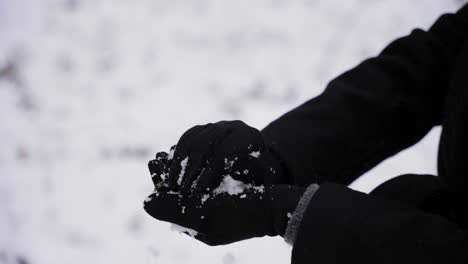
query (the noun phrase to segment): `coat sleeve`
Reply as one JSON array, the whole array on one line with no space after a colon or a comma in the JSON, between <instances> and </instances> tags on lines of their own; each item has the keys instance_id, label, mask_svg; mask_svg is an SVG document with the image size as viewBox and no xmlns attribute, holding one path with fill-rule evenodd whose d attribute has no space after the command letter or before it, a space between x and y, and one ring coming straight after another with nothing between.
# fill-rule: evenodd
<instances>
[{"instance_id":1,"label":"coat sleeve","mask_svg":"<svg viewBox=\"0 0 468 264\"><path fill-rule=\"evenodd\" d=\"M406 205L379 199L373 196L358 192L341 185L330 183L324 183L317 191L312 198L302 220L293 249L292 258L292 264L301 264L318 263L322 264L355 263L365 264L386 263L412 264L417 263L433 264L448 263L468 263L468 233L453 223L440 216L424 213Z\"/></svg>"},{"instance_id":2,"label":"coat sleeve","mask_svg":"<svg viewBox=\"0 0 468 264\"><path fill-rule=\"evenodd\" d=\"M386 158L416 143L434 126L439 125L443 117L444 101L449 83L451 70L458 53L467 38L468 26L468 6L466 5L455 14L446 14L439 18L428 31L417 29L407 36L396 40L386 47L378 56L368 59L330 82L323 93L284 115L262 130L267 141L283 163L289 183L302 186L329 181L348 184L365 172Z\"/></svg>"}]
</instances>

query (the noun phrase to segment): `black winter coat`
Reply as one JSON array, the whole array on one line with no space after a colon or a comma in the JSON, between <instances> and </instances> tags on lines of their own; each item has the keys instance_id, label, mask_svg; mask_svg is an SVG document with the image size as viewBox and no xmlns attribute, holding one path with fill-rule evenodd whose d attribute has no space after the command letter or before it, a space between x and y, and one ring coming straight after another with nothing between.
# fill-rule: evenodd
<instances>
[{"instance_id":1,"label":"black winter coat","mask_svg":"<svg viewBox=\"0 0 468 264\"><path fill-rule=\"evenodd\" d=\"M444 15L427 31L417 29L407 36L396 40L388 46L376 57L367 60L330 82L323 94L309 101L278 119L264 129L263 133L283 162L292 183L304 186L317 182L322 185L312 199L305 214L293 249L292 262L299 264L358 263L363 264L394 263L468 263L468 161L468 5L455 14ZM442 204L444 213L438 213L388 199L351 190L345 186L383 160L414 144L427 134L430 129L442 124L442 134L440 139L438 173L446 188L432 197L433 202ZM418 185L412 187L416 193Z\"/></svg>"}]
</instances>

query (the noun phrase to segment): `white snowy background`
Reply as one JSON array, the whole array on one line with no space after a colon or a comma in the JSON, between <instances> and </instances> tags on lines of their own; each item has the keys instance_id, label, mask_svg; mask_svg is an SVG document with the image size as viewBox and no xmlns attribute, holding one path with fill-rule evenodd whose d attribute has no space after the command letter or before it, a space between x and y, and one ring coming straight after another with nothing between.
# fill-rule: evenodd
<instances>
[{"instance_id":1,"label":"white snowy background","mask_svg":"<svg viewBox=\"0 0 468 264\"><path fill-rule=\"evenodd\" d=\"M441 13L456 10L463 1L417 0L170 0L0 0L0 264L157 263L169 264L194 263L216 264L289 263L291 249L279 238L260 238L221 247L209 247L186 236L172 232L167 224L152 219L142 209L142 200L153 190L146 164L157 151L166 150L191 126L221 120L240 119L260 129L286 111L321 92L329 80L367 57L375 55L390 41L416 27L427 28ZM368 191L384 180L405 172L436 173L436 155L440 129L436 128L417 146L385 162L354 184L353 188Z\"/></svg>"}]
</instances>

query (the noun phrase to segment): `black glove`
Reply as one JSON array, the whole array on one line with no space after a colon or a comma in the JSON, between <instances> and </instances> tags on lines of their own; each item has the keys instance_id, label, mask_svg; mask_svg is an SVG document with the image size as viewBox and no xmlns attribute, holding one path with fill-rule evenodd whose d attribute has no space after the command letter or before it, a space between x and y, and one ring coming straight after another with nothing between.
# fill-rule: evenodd
<instances>
[{"instance_id":1,"label":"black glove","mask_svg":"<svg viewBox=\"0 0 468 264\"><path fill-rule=\"evenodd\" d=\"M196 193L188 195L184 195L161 186L145 200L144 207L145 211L156 219L173 223L183 227L191 229L187 234L209 245L221 245L255 237L283 235L287 226L289 214L294 211L305 189L300 187L285 185L267 185L260 187L256 187L250 184L244 184L236 181L229 177L224 179L220 186L209 193Z\"/></svg>"},{"instance_id":2,"label":"black glove","mask_svg":"<svg viewBox=\"0 0 468 264\"><path fill-rule=\"evenodd\" d=\"M235 179L256 185L267 184L288 184L287 177L278 158L274 154L266 143L260 131L240 121L222 121L216 123L193 127L183 134L174 149L169 154L162 152L158 153L155 160L150 161L149 167L156 185L164 185L173 190L179 190L186 195L193 190L198 192L212 189L219 185L224 176L230 176ZM163 166L167 166L167 172L160 172Z\"/></svg>"},{"instance_id":3,"label":"black glove","mask_svg":"<svg viewBox=\"0 0 468 264\"><path fill-rule=\"evenodd\" d=\"M172 146L170 150L170 154L164 152L160 152L156 154L156 159L149 161L148 166L152 179L155 188L164 187L162 186L168 187L168 182L170 167L172 163L172 156L176 146Z\"/></svg>"}]
</instances>

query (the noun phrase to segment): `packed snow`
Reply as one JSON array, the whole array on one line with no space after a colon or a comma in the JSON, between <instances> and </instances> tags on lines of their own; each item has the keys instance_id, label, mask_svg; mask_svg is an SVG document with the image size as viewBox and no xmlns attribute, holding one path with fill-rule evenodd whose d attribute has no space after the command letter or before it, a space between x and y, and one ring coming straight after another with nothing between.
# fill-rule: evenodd
<instances>
[{"instance_id":1,"label":"packed snow","mask_svg":"<svg viewBox=\"0 0 468 264\"><path fill-rule=\"evenodd\" d=\"M223 176L223 179L218 187L213 190L213 194L221 194L226 193L230 195L238 195L242 193L247 189L252 189L257 193L264 193L264 185L256 186L252 184L241 182L243 181L236 180L229 175L225 175L227 176ZM244 196L240 198L244 198L247 196L241 195ZM203 203L203 199L202 197L202 201Z\"/></svg>"},{"instance_id":2,"label":"packed snow","mask_svg":"<svg viewBox=\"0 0 468 264\"><path fill-rule=\"evenodd\" d=\"M258 186L251 186L252 189L254 189L256 193L264 193L265 189L266 188L262 185Z\"/></svg>"},{"instance_id":3,"label":"packed snow","mask_svg":"<svg viewBox=\"0 0 468 264\"><path fill-rule=\"evenodd\" d=\"M187 157L180 162L181 170L179 176L177 180L177 184L180 185L181 185L186 172L186 168L188 164L189 158L190 157Z\"/></svg>"},{"instance_id":4,"label":"packed snow","mask_svg":"<svg viewBox=\"0 0 468 264\"><path fill-rule=\"evenodd\" d=\"M250 155L250 156L255 158L259 158L261 153L259 152L261 151L254 151L248 154Z\"/></svg>"},{"instance_id":5,"label":"packed snow","mask_svg":"<svg viewBox=\"0 0 468 264\"><path fill-rule=\"evenodd\" d=\"M215 194L219 194L226 193L230 195L237 195L244 192L245 190L246 189L251 187L251 185L234 179L229 175L223 177L223 179L219 186L213 190L214 195Z\"/></svg>"},{"instance_id":6,"label":"packed snow","mask_svg":"<svg viewBox=\"0 0 468 264\"><path fill-rule=\"evenodd\" d=\"M192 238L171 233L169 224L154 220L141 207L142 202L154 189L146 164L157 152L169 149L189 127L221 120L241 120L260 129L288 110L319 94L330 79L364 59L376 54L390 41L418 27L427 28L442 12L455 10L462 1L422 0L418 1L396 0L367 1L311 0L236 0L179 0L175 1L145 0L121 1L107 0L0 0L0 140L0 258L8 263L63 264L95 263L100 264L153 263L176 264L203 263L207 264L290 263L291 249L279 238L260 238L220 247L209 247ZM356 182L352 187L368 191L384 180L403 173L436 173L437 141L441 129L435 129L414 148L388 160ZM174 151L168 157L173 160Z\"/></svg>"},{"instance_id":7,"label":"packed snow","mask_svg":"<svg viewBox=\"0 0 468 264\"><path fill-rule=\"evenodd\" d=\"M204 194L201 199L201 203L203 204L210 198L210 194Z\"/></svg>"}]
</instances>

